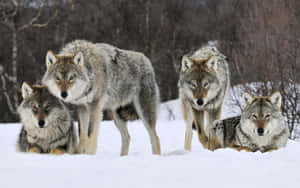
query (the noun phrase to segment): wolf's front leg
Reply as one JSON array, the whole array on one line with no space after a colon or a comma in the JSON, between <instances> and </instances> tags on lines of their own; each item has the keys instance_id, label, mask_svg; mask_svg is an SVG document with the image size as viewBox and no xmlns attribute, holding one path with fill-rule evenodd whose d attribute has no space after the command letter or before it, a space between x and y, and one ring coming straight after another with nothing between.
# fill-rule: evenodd
<instances>
[{"instance_id":1,"label":"wolf's front leg","mask_svg":"<svg viewBox=\"0 0 300 188\"><path fill-rule=\"evenodd\" d=\"M209 141L206 135L204 128L204 111L199 111L194 109L192 110L193 114L193 120L194 118L193 122L196 128L197 132L198 138L200 142L203 146L205 148L209 148L207 147L209 143L207 142Z\"/></svg>"},{"instance_id":2,"label":"wolf's front leg","mask_svg":"<svg viewBox=\"0 0 300 188\"><path fill-rule=\"evenodd\" d=\"M192 126L193 122L193 117L191 107L188 101L184 99L182 99L181 103L181 107L183 115L183 116L186 126L185 134L184 149L188 151L191 151L191 146L193 134Z\"/></svg>"},{"instance_id":3,"label":"wolf's front leg","mask_svg":"<svg viewBox=\"0 0 300 188\"><path fill-rule=\"evenodd\" d=\"M210 130L214 129L213 128L215 119L216 120L220 120L221 118L221 111L222 107L220 107L214 111L208 112L208 116L206 130L208 131L206 131L208 135L209 142L208 149L212 150L212 151L214 150L222 147L222 145L219 141L217 137L216 132Z\"/></svg>"},{"instance_id":4,"label":"wolf's front leg","mask_svg":"<svg viewBox=\"0 0 300 188\"><path fill-rule=\"evenodd\" d=\"M207 124L206 129L209 130L210 130L213 125L214 121L222 119L221 118L222 110L222 106L213 111L209 111L208 114Z\"/></svg>"},{"instance_id":5,"label":"wolf's front leg","mask_svg":"<svg viewBox=\"0 0 300 188\"><path fill-rule=\"evenodd\" d=\"M87 106L83 105L81 106L79 106L78 109L79 127L79 133L80 142L79 144L78 153L86 153L87 149L88 132L89 124L89 110Z\"/></svg>"},{"instance_id":6,"label":"wolf's front leg","mask_svg":"<svg viewBox=\"0 0 300 188\"><path fill-rule=\"evenodd\" d=\"M90 114L89 118L88 137L87 149L86 153L91 154L96 154L97 148L97 144L100 122L102 120L102 116L103 100L97 99L99 100L97 100L90 104L89 109Z\"/></svg>"}]
</instances>

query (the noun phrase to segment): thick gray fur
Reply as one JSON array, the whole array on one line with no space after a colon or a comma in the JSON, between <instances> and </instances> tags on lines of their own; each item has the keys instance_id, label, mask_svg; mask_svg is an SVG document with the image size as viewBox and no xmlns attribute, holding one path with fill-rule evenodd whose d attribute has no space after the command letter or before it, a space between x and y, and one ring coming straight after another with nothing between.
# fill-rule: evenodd
<instances>
[{"instance_id":1,"label":"thick gray fur","mask_svg":"<svg viewBox=\"0 0 300 188\"><path fill-rule=\"evenodd\" d=\"M155 128L159 103L159 91L155 79L155 75L150 60L144 55L138 52L123 50L108 44L102 43L93 43L83 40L77 40L68 44L59 52L58 56L66 56L75 54L78 52L82 52L84 60L84 65L80 68L75 66L64 71L66 75L76 71L75 80L69 91L69 95L66 99L62 99L59 90L53 81L55 77L62 69L60 63L55 64L49 68L44 76L43 81L50 89L53 94L66 102L74 104L78 106L78 112L80 127L80 144L79 151L82 153L96 154L98 130L99 124L102 119L102 114L103 110L109 110L113 112L113 116L116 126L119 130L122 138L122 144L121 155L127 155L129 149L130 137L127 128L127 120L132 119L133 116L138 117L142 120L149 134L152 146L152 152L155 154L160 154L160 146L158 137ZM137 113L129 118L124 117L124 112L120 117L120 113L125 106L131 112Z\"/></svg>"},{"instance_id":2,"label":"thick gray fur","mask_svg":"<svg viewBox=\"0 0 300 188\"><path fill-rule=\"evenodd\" d=\"M206 135L213 122L221 118L222 107L227 93L230 87L230 73L228 63L228 59L217 49L218 45L217 42L209 42L208 44L195 51L184 56L182 60L182 66L178 83L179 91L179 95L183 116L186 124L185 143L184 148L190 152L193 132L192 131L192 125L196 118L198 118L198 123L203 122L198 126L204 126L198 129L205 130ZM197 98L195 95L203 92L201 88L205 80L209 80L210 87L207 90L206 96L203 100L204 104L201 106L197 104ZM199 71L196 67L200 65L196 62L210 62L213 61L217 66L214 71L209 71L212 69L203 70ZM186 64L184 59L189 59L194 62L190 65ZM206 130L204 129L205 125L204 124L206 121Z\"/></svg>"},{"instance_id":3,"label":"thick gray fur","mask_svg":"<svg viewBox=\"0 0 300 188\"><path fill-rule=\"evenodd\" d=\"M55 97L51 95L46 87L42 86L32 86L33 92L32 94L24 99L23 100L18 109L18 112L21 118L23 125L17 143L17 151L28 152L31 148L35 147L38 153L50 153L54 149L60 149L64 151L72 154L76 152L77 144L77 136L72 124L71 118L68 110L62 102L61 102ZM38 124L39 119L37 114L40 113L44 113L44 119L46 123L44 128L40 128ZM35 115L33 107L35 106L39 106L38 111ZM46 109L43 108L47 105Z\"/></svg>"}]
</instances>

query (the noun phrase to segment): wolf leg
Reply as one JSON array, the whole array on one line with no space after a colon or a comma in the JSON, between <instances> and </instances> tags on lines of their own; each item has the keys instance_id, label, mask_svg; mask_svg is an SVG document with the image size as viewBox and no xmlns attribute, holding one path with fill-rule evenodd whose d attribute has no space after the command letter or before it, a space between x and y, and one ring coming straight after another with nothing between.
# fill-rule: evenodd
<instances>
[{"instance_id":1,"label":"wolf leg","mask_svg":"<svg viewBox=\"0 0 300 188\"><path fill-rule=\"evenodd\" d=\"M63 149L57 148L55 148L51 150L50 153L51 154L57 155L61 155L65 153L65 150Z\"/></svg>"},{"instance_id":2,"label":"wolf leg","mask_svg":"<svg viewBox=\"0 0 300 188\"><path fill-rule=\"evenodd\" d=\"M207 124L206 128L208 135L209 143L208 147L210 150L214 150L223 147L220 145L222 145L219 141L215 131L211 131L213 128L215 119L216 120L220 120L221 118L221 112L222 106L217 109L218 110L207 112L208 114Z\"/></svg>"},{"instance_id":3,"label":"wolf leg","mask_svg":"<svg viewBox=\"0 0 300 188\"><path fill-rule=\"evenodd\" d=\"M221 118L222 110L222 106L217 109L216 110L207 112L208 113L207 126L207 130L210 130L213 125L214 121L216 120L220 120Z\"/></svg>"},{"instance_id":4,"label":"wolf leg","mask_svg":"<svg viewBox=\"0 0 300 188\"><path fill-rule=\"evenodd\" d=\"M192 128L193 120L191 108L187 101L183 99L182 98L181 105L182 111L184 119L186 125L185 138L184 146L185 150L190 151L191 151L191 146L193 134Z\"/></svg>"},{"instance_id":5,"label":"wolf leg","mask_svg":"<svg viewBox=\"0 0 300 188\"><path fill-rule=\"evenodd\" d=\"M90 118L89 117L90 123L89 121L88 136L88 141L87 146L88 148L87 153L90 154L96 154L97 148L97 142L98 138L99 130L100 123L102 119L102 105L101 100L97 100L89 106Z\"/></svg>"},{"instance_id":6,"label":"wolf leg","mask_svg":"<svg viewBox=\"0 0 300 188\"><path fill-rule=\"evenodd\" d=\"M204 111L198 111L194 109L192 111L193 115L193 119L194 119L193 123L194 123L197 130L198 138L200 142L203 146L204 148L208 148L209 143L207 142L209 141L205 133L204 126Z\"/></svg>"},{"instance_id":7,"label":"wolf leg","mask_svg":"<svg viewBox=\"0 0 300 188\"><path fill-rule=\"evenodd\" d=\"M142 86L142 88L139 95L134 101L134 105L136 109L136 111L138 115L141 119L149 135L152 147L152 153L155 154L160 155L161 153L160 145L160 141L158 136L156 132L157 109L158 103L158 96L156 95L159 95L158 90L153 84L151 88L151 83L155 83L155 81L154 81L145 86Z\"/></svg>"},{"instance_id":8,"label":"wolf leg","mask_svg":"<svg viewBox=\"0 0 300 188\"><path fill-rule=\"evenodd\" d=\"M122 142L121 151L120 155L123 156L128 155L130 142L130 136L128 132L127 123L127 122L122 120L116 112L113 112L113 117L115 125L118 129L120 132Z\"/></svg>"},{"instance_id":9,"label":"wolf leg","mask_svg":"<svg viewBox=\"0 0 300 188\"><path fill-rule=\"evenodd\" d=\"M78 106L78 110L79 126L79 136L80 140L78 149L78 153L86 153L87 149L88 132L89 120L89 112L87 106L81 105L83 106Z\"/></svg>"}]
</instances>

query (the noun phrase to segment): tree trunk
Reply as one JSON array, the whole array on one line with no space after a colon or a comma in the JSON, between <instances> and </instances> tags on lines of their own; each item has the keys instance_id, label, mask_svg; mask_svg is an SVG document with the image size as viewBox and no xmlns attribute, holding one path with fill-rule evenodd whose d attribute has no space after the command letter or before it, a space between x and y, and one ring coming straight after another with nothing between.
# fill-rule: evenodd
<instances>
[{"instance_id":1,"label":"tree trunk","mask_svg":"<svg viewBox=\"0 0 300 188\"><path fill-rule=\"evenodd\" d=\"M17 55L18 51L17 42L17 32L15 29L12 33L12 75L14 84L17 83Z\"/></svg>"}]
</instances>

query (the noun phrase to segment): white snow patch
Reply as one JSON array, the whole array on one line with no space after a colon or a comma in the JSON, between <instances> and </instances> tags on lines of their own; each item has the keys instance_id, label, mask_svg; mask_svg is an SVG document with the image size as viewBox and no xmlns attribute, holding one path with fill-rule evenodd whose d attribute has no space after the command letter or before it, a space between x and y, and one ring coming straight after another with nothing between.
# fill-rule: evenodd
<instances>
[{"instance_id":1,"label":"white snow patch","mask_svg":"<svg viewBox=\"0 0 300 188\"><path fill-rule=\"evenodd\" d=\"M129 123L129 130L131 137L130 155L126 157L119 157L120 145L120 134L111 121L102 122L100 130L98 150L96 156L80 155L68 155L58 156L31 154L16 153L15 144L20 128L20 124L7 124L0 126L0 188L9 188L27 187L34 188L64 188L68 187L77 188L97 188L101 187L110 188L136 188L160 188L204 187L245 188L262 187L266 188L297 187L300 183L300 175L299 171L300 161L300 143L289 141L287 148L270 153L253 153L239 152L229 149L224 149L213 152L208 151L202 148L195 133L193 140L193 152L183 151L184 133L185 126L183 120L169 121L159 120L157 124L157 131L161 142L162 156L151 155L151 148L147 132L140 121Z\"/></svg>"}]
</instances>

